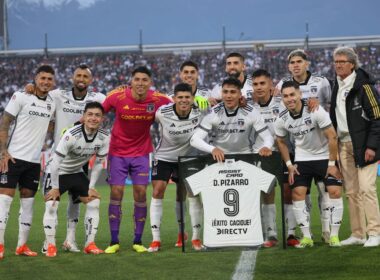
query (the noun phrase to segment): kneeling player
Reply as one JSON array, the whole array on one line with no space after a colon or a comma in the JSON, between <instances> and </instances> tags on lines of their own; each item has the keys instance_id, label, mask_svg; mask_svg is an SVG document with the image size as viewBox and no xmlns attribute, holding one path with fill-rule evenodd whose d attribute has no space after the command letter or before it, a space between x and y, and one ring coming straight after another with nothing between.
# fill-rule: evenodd
<instances>
[{"instance_id":1,"label":"kneeling player","mask_svg":"<svg viewBox=\"0 0 380 280\"><path fill-rule=\"evenodd\" d=\"M321 107L313 112L309 112L306 106L301 99L302 95L298 84L292 81L286 81L282 86L281 91L284 103L287 109L281 112L275 123L275 130L277 137L278 147L287 166L289 171L289 182L292 186L293 210L297 221L303 234L303 238L297 248L312 247L314 243L311 237L310 228L310 215L306 208L305 198L307 191L311 186L312 179L315 178L319 181L323 181L329 194L330 202L328 206L329 210L331 233L329 242L330 246L335 247L341 246L338 236L340 226L343 214L343 202L341 196L342 176L336 164L337 154L337 136L327 112ZM289 152L284 138L289 133L295 138L295 164L293 165L290 159Z\"/></svg>"},{"instance_id":2,"label":"kneeling player","mask_svg":"<svg viewBox=\"0 0 380 280\"><path fill-rule=\"evenodd\" d=\"M104 110L101 104L97 102L89 102L85 108L83 118L84 123L73 127L66 131L62 137L57 147L53 156L51 167L51 183L49 189L45 189L45 194L46 207L43 219L44 229L46 237L47 247L46 256L53 257L57 254L55 239L57 220L57 212L60 195L67 191L70 191L76 203L82 202L86 204L85 222L86 240L84 252L88 254L99 254L104 252L96 246L94 241L99 222L99 211L100 197L94 187L102 168L102 162L108 153L109 139L108 133L99 128L103 120ZM89 180L83 171L82 167L94 154L97 157Z\"/></svg>"},{"instance_id":3,"label":"kneeling player","mask_svg":"<svg viewBox=\"0 0 380 280\"><path fill-rule=\"evenodd\" d=\"M200 123L202 115L198 107L193 106L194 96L192 95L191 86L182 82L175 87L173 99L176 103L163 106L156 112L156 121L160 124L161 139L154 155L154 162L152 172L153 195L150 207L150 216L153 239L148 250L150 252L156 252L161 248L160 228L163 211L162 203L167 184L171 177L177 184L177 199L176 208L177 220L181 221L181 215L179 206L180 200L184 201L185 197L179 193L180 187L183 194L186 194L182 182L178 182L178 156L194 155L195 149L191 147L189 142L196 128ZM192 242L192 247L196 250L201 250L203 246L200 239L200 228L203 210L199 195L195 197L189 197L189 209L193 231ZM182 237L179 232L176 247L182 247Z\"/></svg>"}]
</instances>

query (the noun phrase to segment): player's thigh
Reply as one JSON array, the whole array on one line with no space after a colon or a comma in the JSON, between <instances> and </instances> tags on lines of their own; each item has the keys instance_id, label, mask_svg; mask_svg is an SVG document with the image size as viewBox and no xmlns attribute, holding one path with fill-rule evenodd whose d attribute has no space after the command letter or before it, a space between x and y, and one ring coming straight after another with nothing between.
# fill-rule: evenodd
<instances>
[{"instance_id":1,"label":"player's thigh","mask_svg":"<svg viewBox=\"0 0 380 280\"><path fill-rule=\"evenodd\" d=\"M130 169L129 167L129 172L133 185L145 185L145 186L149 184L149 176L150 170L149 159L149 155L143 155L145 156L140 156L132 158L131 157Z\"/></svg>"},{"instance_id":2,"label":"player's thigh","mask_svg":"<svg viewBox=\"0 0 380 280\"><path fill-rule=\"evenodd\" d=\"M294 163L297 165L297 169L299 173L300 174L294 174L294 182L292 186L291 185L292 191L292 197L297 196L297 193L295 193L295 188L300 187L305 187L306 191L311 188L312 179L313 179L316 174L315 173L313 169L314 168L314 164L310 161L299 161Z\"/></svg>"},{"instance_id":3,"label":"player's thigh","mask_svg":"<svg viewBox=\"0 0 380 280\"><path fill-rule=\"evenodd\" d=\"M22 174L26 168L26 162L18 159L15 159L15 164L11 161L8 162L8 171L5 173L1 173L0 178L0 194L4 194L13 197L15 194L16 189L19 182L19 180Z\"/></svg>"},{"instance_id":4,"label":"player's thigh","mask_svg":"<svg viewBox=\"0 0 380 280\"><path fill-rule=\"evenodd\" d=\"M81 202L81 197L88 197L89 183L89 181L87 177L83 172L78 172L80 173L68 174L64 174L59 176L59 185L60 193L62 194L68 191L71 193L73 202L77 203Z\"/></svg>"},{"instance_id":5,"label":"player's thigh","mask_svg":"<svg viewBox=\"0 0 380 280\"><path fill-rule=\"evenodd\" d=\"M127 180L130 164L130 162L131 158L125 157L121 157L110 155L108 156L107 175L107 182L112 186L125 186L126 178Z\"/></svg>"},{"instance_id":6,"label":"player's thigh","mask_svg":"<svg viewBox=\"0 0 380 280\"><path fill-rule=\"evenodd\" d=\"M41 167L39 163L25 162L26 167L20 176L19 181L20 197L24 198L33 197L34 197L38 189L40 176Z\"/></svg>"}]
</instances>

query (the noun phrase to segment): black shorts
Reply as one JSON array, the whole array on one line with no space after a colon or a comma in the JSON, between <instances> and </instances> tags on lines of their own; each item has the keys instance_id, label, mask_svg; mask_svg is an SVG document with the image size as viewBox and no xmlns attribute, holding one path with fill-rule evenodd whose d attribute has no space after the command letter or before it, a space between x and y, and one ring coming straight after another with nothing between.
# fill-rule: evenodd
<instances>
[{"instance_id":1,"label":"black shorts","mask_svg":"<svg viewBox=\"0 0 380 280\"><path fill-rule=\"evenodd\" d=\"M1 173L0 178L0 188L16 188L18 184L20 188L25 188L29 189L33 191L37 191L38 189L40 174L41 167L39 163L35 163L22 160L15 158L15 164L11 161L8 162L8 172L4 173Z\"/></svg>"},{"instance_id":2,"label":"black shorts","mask_svg":"<svg viewBox=\"0 0 380 280\"><path fill-rule=\"evenodd\" d=\"M155 160L152 164L152 174L151 179L154 180L160 180L164 181L169 182L170 178L175 182L178 182L178 163L176 162L170 162L159 160Z\"/></svg>"},{"instance_id":3,"label":"black shorts","mask_svg":"<svg viewBox=\"0 0 380 280\"><path fill-rule=\"evenodd\" d=\"M300 186L305 186L309 189L311 185L313 178L317 181L322 181L326 187L331 186L342 186L342 181L335 178L331 176L325 178L328 166L328 159L324 160L306 161L300 161L296 162L298 171L299 171L300 175L294 174L294 184L290 187L294 188Z\"/></svg>"},{"instance_id":4,"label":"black shorts","mask_svg":"<svg viewBox=\"0 0 380 280\"><path fill-rule=\"evenodd\" d=\"M72 199L74 203L80 203L80 197L88 197L89 185L89 180L85 173L81 172L80 173L68 174L59 175L59 190L61 195L68 191L72 195ZM51 184L50 173L45 175L43 185L44 195L52 188Z\"/></svg>"},{"instance_id":5,"label":"black shorts","mask_svg":"<svg viewBox=\"0 0 380 280\"><path fill-rule=\"evenodd\" d=\"M281 184L284 182L283 163L281 156L279 152L274 151L271 156L267 157L261 157L260 155L261 166L262 170L263 170L271 174L276 176L278 183Z\"/></svg>"}]
</instances>

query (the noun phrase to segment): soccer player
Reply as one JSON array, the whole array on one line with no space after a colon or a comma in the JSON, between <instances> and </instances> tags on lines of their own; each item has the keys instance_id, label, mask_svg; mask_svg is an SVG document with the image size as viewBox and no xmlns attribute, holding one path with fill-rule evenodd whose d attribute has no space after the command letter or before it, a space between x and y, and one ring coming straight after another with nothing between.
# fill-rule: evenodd
<instances>
[{"instance_id":1,"label":"soccer player","mask_svg":"<svg viewBox=\"0 0 380 280\"><path fill-rule=\"evenodd\" d=\"M259 69L252 73L252 80L254 96L253 99L257 101L253 105L260 113L273 137L275 137L274 127L274 123L281 111L285 109L280 96L273 95L273 85L270 73L263 69ZM293 212L292 208L291 191L287 182L284 178L281 155L279 153L277 145L272 146L272 156L261 158L261 168L266 171L276 176L278 183L284 186L285 194L285 207L285 218L288 224L288 235L287 242L288 246L294 246L299 243L295 236L296 221ZM270 193L263 193L262 213L263 217L265 241L263 245L265 247L272 247L277 244L276 213L276 208L274 203L275 195L275 188ZM254 153L258 153L263 145L263 141L259 135L258 135L252 148Z\"/></svg>"},{"instance_id":2,"label":"soccer player","mask_svg":"<svg viewBox=\"0 0 380 280\"><path fill-rule=\"evenodd\" d=\"M305 52L301 49L295 49L289 53L287 60L288 60L288 69L291 75L280 80L276 87L277 92L280 92L282 85L285 81L293 81L299 84L303 99L308 100L308 105L313 107L313 104L318 103L327 111L329 111L331 100L331 87L329 82L325 77L311 73L308 69L310 64L309 58ZM319 194L318 199L322 229L322 240L328 244L330 235L329 228L330 230L329 219L330 211L328 208L329 195L323 183L315 181L315 182L318 187ZM308 211L311 211L311 199L308 193L307 198Z\"/></svg>"},{"instance_id":3,"label":"soccer player","mask_svg":"<svg viewBox=\"0 0 380 280\"><path fill-rule=\"evenodd\" d=\"M262 148L257 152L262 156L268 156L272 154L271 147L273 146L274 140L258 111L248 104L244 107L240 107L239 103L241 96L241 84L239 80L235 78L228 78L222 82L222 102L212 108L212 112L204 118L191 139L190 144L198 150L212 154L214 160L220 162L224 160L224 154L250 154L252 145L250 137L253 129L260 134L263 140ZM204 141L211 131L214 136L213 142L214 146Z\"/></svg>"},{"instance_id":4,"label":"soccer player","mask_svg":"<svg viewBox=\"0 0 380 280\"><path fill-rule=\"evenodd\" d=\"M16 91L13 95L5 109L0 125L0 151L1 155L0 170L0 260L4 255L4 236L10 208L14 196L16 191L16 186L19 185L20 197L19 232L16 251L16 255L34 256L38 255L28 247L27 242L32 222L34 198L36 192L38 188L40 172L40 157L45 138L50 122L55 110L55 104L49 92L54 87L55 81L54 77L55 73L52 67L48 65L43 65L38 68L34 79L35 83L35 95L26 94L25 92ZM8 132L12 121L15 121L15 126L8 140Z\"/></svg>"},{"instance_id":5,"label":"soccer player","mask_svg":"<svg viewBox=\"0 0 380 280\"><path fill-rule=\"evenodd\" d=\"M195 155L196 151L190 144L190 139L201 120L202 114L198 107L193 106L193 100L192 87L186 83L181 83L175 86L173 99L175 103L163 106L156 112L156 121L160 125L161 139L154 154L154 160L152 174L153 195L150 207L150 217L153 240L148 250L150 252L157 252L161 246L160 229L163 212L163 208L162 204L166 187L170 178L177 184L177 190L182 187L182 193L186 192L182 182L179 182L178 165L178 156ZM202 205L199 196L189 196L189 209L192 226L192 247L196 250L202 250L202 245L200 238L202 211ZM176 209L177 215L179 221L181 217L179 206L179 200L185 198L177 196L177 205ZM182 235L179 233L176 247L182 247Z\"/></svg>"},{"instance_id":6,"label":"soccer player","mask_svg":"<svg viewBox=\"0 0 380 280\"><path fill-rule=\"evenodd\" d=\"M99 221L99 213L100 197L95 188L95 184L102 170L102 163L107 155L109 144L109 135L106 131L99 129L104 117L104 110L101 104L97 102L88 102L84 108L83 123L75 126L67 130L63 135L54 152L52 159L50 168L51 172L51 183L47 189L44 189L45 197L45 210L43 222L47 245L46 257L55 257L57 253L55 238L57 222L57 214L60 196L67 191L70 191L74 203L83 202L86 206L86 210L84 222L86 234L86 238L84 252L87 254L100 254L104 252L98 248L94 242L98 227ZM93 155L97 155L91 174L90 181L83 170L83 166Z\"/></svg>"},{"instance_id":7,"label":"soccer player","mask_svg":"<svg viewBox=\"0 0 380 280\"><path fill-rule=\"evenodd\" d=\"M307 191L311 186L311 182L313 178L324 182L330 197L328 208L330 212L329 218L331 235L329 241L329 245L333 247L341 246L338 235L343 213L343 202L341 196L342 176L336 164L337 154L337 136L328 114L321 106L313 112L309 112L305 104L302 100L302 95L298 83L291 81L285 81L282 86L282 95L283 101L287 109L281 112L275 123L275 131L277 138L277 143L283 159L286 163L289 173L289 184L292 185L293 210L298 224L303 234L303 236L299 244L294 247L299 248L312 247L314 243L311 237L309 219L310 221L310 214L306 209L306 204L305 199ZM295 142L295 163L291 162L288 149L285 140L287 134L293 135Z\"/></svg>"},{"instance_id":8,"label":"soccer player","mask_svg":"<svg viewBox=\"0 0 380 280\"><path fill-rule=\"evenodd\" d=\"M246 68L244 61L245 60L244 56L239 53L234 52L227 55L226 60L225 71L229 77L233 77L239 80L242 86L241 91L241 95L248 101L250 101L252 97L252 81L250 76L245 74L244 72ZM215 105L222 100L222 84L218 82L214 87L211 92L211 96L209 97L209 101L211 105Z\"/></svg>"},{"instance_id":9,"label":"soccer player","mask_svg":"<svg viewBox=\"0 0 380 280\"><path fill-rule=\"evenodd\" d=\"M109 169L108 182L111 188L109 211L109 221L111 236L110 246L106 248L105 253L114 253L118 252L120 248L119 241L119 231L121 219L121 204L123 196L125 184L128 174L130 175L133 184L135 233L132 248L137 252L147 252L141 241L147 213L146 194L146 188L149 182L149 153L153 151L150 133L150 126L154 121L155 113L160 106L168 104L173 101L164 94L150 90L152 84L151 73L145 66L136 68L132 73L131 87L120 87L110 92L103 104L106 113L111 110L115 110L115 120L111 134L109 157Z\"/></svg>"},{"instance_id":10,"label":"soccer player","mask_svg":"<svg viewBox=\"0 0 380 280\"><path fill-rule=\"evenodd\" d=\"M85 105L90 102L97 102L102 103L105 98L104 94L97 92L89 91L88 88L92 82L92 73L88 66L84 64L80 64L75 70L72 77L73 83L73 87L68 89L57 89L52 91L51 95L56 105L56 113L54 123L54 143L51 155L54 155L54 151L58 144L64 130L78 122L83 115ZM75 233L79 218L80 204L74 203L70 191L69 192L69 198L67 208L67 234L64 242L62 246L64 250L72 252L80 252L76 242ZM50 166L49 161L46 167L43 178L43 188L48 190L50 181ZM84 170L87 175L88 172L88 166L87 162L84 166ZM47 248L44 246L41 252L45 253Z\"/></svg>"}]
</instances>

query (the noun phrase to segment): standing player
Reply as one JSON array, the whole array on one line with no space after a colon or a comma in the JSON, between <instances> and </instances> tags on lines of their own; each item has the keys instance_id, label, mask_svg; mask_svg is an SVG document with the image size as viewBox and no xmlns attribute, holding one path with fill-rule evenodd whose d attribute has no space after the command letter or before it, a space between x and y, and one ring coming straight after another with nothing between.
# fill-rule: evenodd
<instances>
[{"instance_id":1,"label":"standing player","mask_svg":"<svg viewBox=\"0 0 380 280\"><path fill-rule=\"evenodd\" d=\"M214 159L219 162L224 160L224 154L250 154L252 144L250 138L253 128L263 138L263 147L259 150L259 154L263 156L268 156L272 153L271 148L273 145L274 140L262 118L259 112L250 105L243 107L239 107L239 103L241 96L241 82L235 78L228 78L222 82L222 102L212 108L212 112L205 117L192 137L190 142L192 146L204 152L211 153ZM204 140L210 132L214 133L214 137L213 142L215 146L209 144Z\"/></svg>"},{"instance_id":2,"label":"standing player","mask_svg":"<svg viewBox=\"0 0 380 280\"><path fill-rule=\"evenodd\" d=\"M99 221L99 213L100 197L94 187L102 169L102 162L107 155L109 143L109 137L108 133L99 128L103 120L104 114L104 110L101 104L97 102L90 102L85 105L83 117L83 124L77 125L67 130L62 137L60 141L56 146L52 159L50 168L51 172L51 183L48 189L44 189L46 204L45 213L43 218L43 222L47 245L46 257L55 257L57 253L55 242L56 229L57 223L57 213L60 195L67 191L70 191L74 203L78 204L82 202L86 204L86 209L84 225L85 225L86 237L84 252L87 254L99 254L104 252L96 246L94 241L98 227ZM83 165L94 155L96 155L95 163L89 180L83 170Z\"/></svg>"},{"instance_id":3,"label":"standing player","mask_svg":"<svg viewBox=\"0 0 380 280\"><path fill-rule=\"evenodd\" d=\"M1 155L0 168L1 175L0 178L0 260L4 255L4 236L10 208L16 189L19 184L20 198L19 233L16 251L16 255L35 256L38 254L30 250L26 243L28 238L32 222L34 198L36 192L38 188L40 172L40 162L41 152L50 121L55 111L55 104L49 92L54 86L54 71L52 67L48 65L42 65L37 69L35 77L35 95L31 95L18 91L14 93L3 114L0 126L0 151ZM12 120L16 120L13 132L8 141L8 133Z\"/></svg>"},{"instance_id":4,"label":"standing player","mask_svg":"<svg viewBox=\"0 0 380 280\"><path fill-rule=\"evenodd\" d=\"M146 67L138 67L132 73L131 87L120 87L110 92L103 104L106 113L111 110L115 110L115 121L112 130L110 143L109 160L109 173L108 182L111 188L109 211L109 221L111 236L111 243L104 253L114 253L118 252L120 248L119 241L119 231L121 219L121 204L124 192L125 182L129 173L133 183L135 233L133 243L133 249L137 252L147 252L141 241L147 213L146 194L146 188L149 182L149 155L153 150L150 134L150 126L154 121L155 113L160 106L168 104L172 102L166 95L150 90L152 84L151 73Z\"/></svg>"},{"instance_id":5,"label":"standing player","mask_svg":"<svg viewBox=\"0 0 380 280\"><path fill-rule=\"evenodd\" d=\"M313 241L311 237L309 219L310 221L310 214L306 209L305 197L308 189L310 189L312 179L315 178L324 182L330 197L329 204L330 213L329 217L331 229L331 235L329 241L329 245L333 247L341 246L338 236L340 226L343 214L343 202L341 196L342 177L336 164L337 154L337 136L328 114L323 108L319 108L313 112L309 112L305 104L302 100L302 95L298 84L293 81L286 81L282 86L282 95L284 104L288 110L281 112L275 123L275 130L277 137L277 143L283 159L285 161L289 171L289 184L291 184L293 189L292 193L294 214L303 234L303 237L297 248L313 247ZM294 166L290 159L289 153L285 139L288 133L293 135L295 139L295 160Z\"/></svg>"},{"instance_id":6,"label":"standing player","mask_svg":"<svg viewBox=\"0 0 380 280\"><path fill-rule=\"evenodd\" d=\"M309 101L309 105L313 104L317 98L318 101L326 111L329 111L331 100L331 87L329 81L323 76L313 74L308 70L310 63L307 55L302 49L297 49L290 52L288 56L288 69L291 75L282 79L277 85L276 88L277 92L280 92L282 85L285 81L295 81L299 86L302 94L302 98ZM328 209L329 200L329 196L323 183L314 181L318 187L319 195L318 199L322 229L322 240L328 243L330 234L329 229L329 221L330 209ZM308 209L310 212L311 206L311 199L308 193L307 198Z\"/></svg>"},{"instance_id":7,"label":"standing player","mask_svg":"<svg viewBox=\"0 0 380 280\"><path fill-rule=\"evenodd\" d=\"M87 103L95 101L101 103L105 100L105 95L101 93L88 91L88 87L92 82L92 74L87 65L82 64L75 69L72 79L73 81L73 87L69 89L58 89L54 90L50 93L56 105L56 110L54 124L54 146L53 144L51 155L54 155L54 151L59 142L65 128L71 127L74 123L78 122L83 115L84 109ZM79 204L74 204L70 194L67 209L67 234L63 246L63 250L74 252L80 252L80 251L76 243L75 233L79 218L79 211L80 209ZM51 188L50 181L50 166L49 161L46 167L43 179L43 188L47 189ZM88 166L86 163L84 167L85 174L88 174ZM45 253L47 248L45 243L41 252Z\"/></svg>"},{"instance_id":8,"label":"standing player","mask_svg":"<svg viewBox=\"0 0 380 280\"><path fill-rule=\"evenodd\" d=\"M199 109L193 105L193 98L192 89L190 84L182 83L175 86L173 99L175 103L163 106L156 112L156 122L160 124L161 139L154 154L154 162L152 172L153 195L150 208L150 217L153 240L148 250L150 252L156 252L161 248L160 229L163 208L162 204L166 187L170 178L177 184L177 193L181 187L184 194L186 192L182 182L178 181L178 157L192 155L196 154L195 149L189 145L190 139L201 120L202 115ZM199 196L189 196L189 209L191 220L193 233L192 240L192 245L195 250L202 250L202 245L200 236L202 213L202 205ZM179 234L176 247L182 247L182 236ZM183 201L185 197L181 197L177 194L177 206L181 198ZM180 209L177 207L177 219L180 220Z\"/></svg>"},{"instance_id":9,"label":"standing player","mask_svg":"<svg viewBox=\"0 0 380 280\"><path fill-rule=\"evenodd\" d=\"M244 63L244 57L239 53L234 52L229 54L228 54L226 58L226 62L225 71L229 77L233 77L239 80L242 86L241 91L241 95L248 101L250 101L252 97L252 81L250 76L244 74L246 67ZM209 101L211 105L215 105L222 100L222 84L218 83L213 87Z\"/></svg>"},{"instance_id":10,"label":"standing player","mask_svg":"<svg viewBox=\"0 0 380 280\"><path fill-rule=\"evenodd\" d=\"M284 108L281 97L272 95L273 85L270 73L263 69L259 69L252 73L252 78L254 97L253 99L258 102L253 105L260 113L273 137L275 137L274 127L274 123L280 113ZM288 235L287 242L288 246L294 246L299 243L295 236L296 223L292 208L291 191L288 184L284 179L283 173L282 160L276 144L272 148L272 155L268 157L260 159L262 163L261 168L266 171L276 176L279 184L284 186L285 194L285 207L285 218L288 224ZM265 247L272 247L277 244L276 215L276 208L274 203L275 195L275 188L270 193L263 193L263 203L262 208L264 231L265 237L266 239L263 245ZM263 141L259 134L258 137L254 137L256 140L253 146L253 153L258 153L263 146Z\"/></svg>"}]
</instances>

